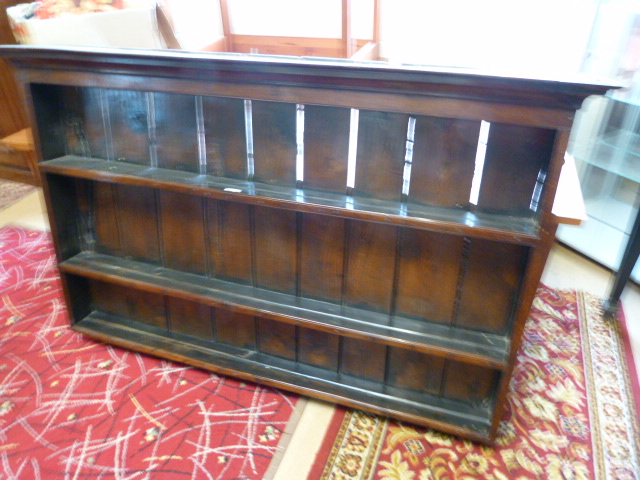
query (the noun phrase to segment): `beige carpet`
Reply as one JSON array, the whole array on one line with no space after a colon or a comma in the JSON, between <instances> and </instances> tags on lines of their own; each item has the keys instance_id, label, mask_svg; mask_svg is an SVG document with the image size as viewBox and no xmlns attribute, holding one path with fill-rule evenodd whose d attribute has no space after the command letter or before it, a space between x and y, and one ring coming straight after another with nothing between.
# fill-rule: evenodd
<instances>
[{"instance_id":1,"label":"beige carpet","mask_svg":"<svg viewBox=\"0 0 640 480\"><path fill-rule=\"evenodd\" d=\"M34 186L10 181L0 180L0 211L10 206L31 193L37 189Z\"/></svg>"}]
</instances>

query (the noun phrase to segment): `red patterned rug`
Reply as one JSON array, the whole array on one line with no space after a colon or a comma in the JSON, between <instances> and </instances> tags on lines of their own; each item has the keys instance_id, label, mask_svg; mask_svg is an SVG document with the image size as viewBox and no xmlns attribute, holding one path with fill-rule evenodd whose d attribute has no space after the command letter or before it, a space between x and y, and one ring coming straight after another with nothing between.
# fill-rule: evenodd
<instances>
[{"instance_id":1,"label":"red patterned rug","mask_svg":"<svg viewBox=\"0 0 640 480\"><path fill-rule=\"evenodd\" d=\"M540 287L525 329L525 338L512 381L506 416L500 427L496 448L485 447L431 430L408 426L352 410L338 409L308 480L426 480L465 479L516 480L533 479L572 480L603 479L636 480L640 477L640 431L638 423L637 377L623 340L624 334L618 321L608 321L603 318L600 300L587 294Z\"/></svg>"},{"instance_id":2,"label":"red patterned rug","mask_svg":"<svg viewBox=\"0 0 640 480\"><path fill-rule=\"evenodd\" d=\"M0 479L195 479L262 479L283 447L284 434L298 402L296 396L97 343L69 329L66 310L62 303L60 283L48 234L11 227L0 229Z\"/></svg>"}]
</instances>

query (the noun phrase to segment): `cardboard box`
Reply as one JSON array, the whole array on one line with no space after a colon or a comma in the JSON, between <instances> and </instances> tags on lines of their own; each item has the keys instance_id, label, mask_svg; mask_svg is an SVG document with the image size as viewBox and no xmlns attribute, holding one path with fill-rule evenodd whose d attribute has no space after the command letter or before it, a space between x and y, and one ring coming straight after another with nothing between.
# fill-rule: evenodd
<instances>
[{"instance_id":1,"label":"cardboard box","mask_svg":"<svg viewBox=\"0 0 640 480\"><path fill-rule=\"evenodd\" d=\"M92 46L103 47L121 47L154 49L161 48L165 46L158 28L155 3L144 6L134 7L97 13L91 13L79 15L66 15L55 18L46 19L30 18L25 20L23 12L27 6L23 4L8 8L7 13L13 33L18 43L34 45Z\"/></svg>"}]
</instances>

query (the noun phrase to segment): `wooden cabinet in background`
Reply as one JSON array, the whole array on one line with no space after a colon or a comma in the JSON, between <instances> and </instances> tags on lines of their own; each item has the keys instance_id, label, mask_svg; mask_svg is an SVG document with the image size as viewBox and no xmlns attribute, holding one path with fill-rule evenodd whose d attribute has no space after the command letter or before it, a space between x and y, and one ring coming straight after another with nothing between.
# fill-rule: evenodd
<instances>
[{"instance_id":1,"label":"wooden cabinet in background","mask_svg":"<svg viewBox=\"0 0 640 480\"><path fill-rule=\"evenodd\" d=\"M43 180L66 298L74 329L107 342L447 431L488 443L495 437L522 332L556 229L551 209L574 112L588 95L605 93L607 85L512 78L376 64L180 53L7 47L0 50L19 70L30 98Z\"/></svg>"}]
</instances>

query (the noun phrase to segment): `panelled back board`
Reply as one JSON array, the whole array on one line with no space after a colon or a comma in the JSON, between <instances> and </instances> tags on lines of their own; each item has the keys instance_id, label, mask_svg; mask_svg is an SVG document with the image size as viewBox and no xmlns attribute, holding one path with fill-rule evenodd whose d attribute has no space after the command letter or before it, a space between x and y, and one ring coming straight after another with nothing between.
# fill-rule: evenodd
<instances>
[{"instance_id":1,"label":"panelled back board","mask_svg":"<svg viewBox=\"0 0 640 480\"><path fill-rule=\"evenodd\" d=\"M62 279L74 329L104 341L432 427L489 443L495 436L522 331L557 225L550 211L574 112L588 95L605 93L607 85L513 78L415 68L302 59L156 52L6 47L0 50L19 70L32 113L43 180Z\"/></svg>"}]
</instances>

